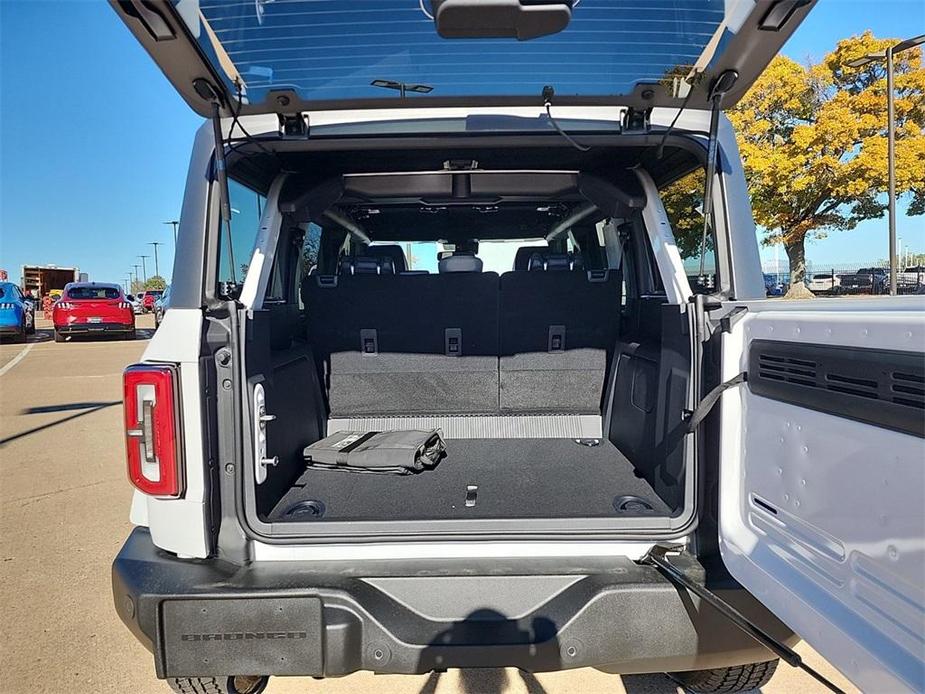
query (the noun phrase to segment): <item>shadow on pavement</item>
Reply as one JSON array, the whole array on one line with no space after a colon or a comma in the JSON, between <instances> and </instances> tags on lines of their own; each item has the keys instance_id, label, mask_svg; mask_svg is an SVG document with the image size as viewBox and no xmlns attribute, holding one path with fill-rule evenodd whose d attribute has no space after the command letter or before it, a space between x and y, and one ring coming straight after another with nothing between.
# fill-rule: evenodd
<instances>
[{"instance_id":1,"label":"shadow on pavement","mask_svg":"<svg viewBox=\"0 0 925 694\"><path fill-rule=\"evenodd\" d=\"M22 414L32 414L83 409L81 411L58 420L41 425L7 437L0 440L0 447L11 442L48 429L64 423L122 403L119 401L107 401L105 402L91 402L29 408L22 411Z\"/></svg>"}]
</instances>

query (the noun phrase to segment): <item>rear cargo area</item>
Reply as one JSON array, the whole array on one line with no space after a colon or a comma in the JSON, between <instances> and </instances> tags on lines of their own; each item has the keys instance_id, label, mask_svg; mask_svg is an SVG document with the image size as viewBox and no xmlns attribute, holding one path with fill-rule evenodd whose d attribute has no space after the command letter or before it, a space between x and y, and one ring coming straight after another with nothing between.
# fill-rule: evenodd
<instances>
[{"instance_id":1,"label":"rear cargo area","mask_svg":"<svg viewBox=\"0 0 925 694\"><path fill-rule=\"evenodd\" d=\"M457 519L602 517L642 515L668 515L671 510L646 481L637 476L631 462L608 440L555 438L551 439L447 439L446 457L433 469L410 475L364 474L312 468L303 473L267 516L269 521L332 520L426 520Z\"/></svg>"},{"instance_id":2,"label":"rear cargo area","mask_svg":"<svg viewBox=\"0 0 925 694\"><path fill-rule=\"evenodd\" d=\"M656 530L683 526L692 492L682 422L691 401L690 313L684 303L670 302L657 275L643 213L647 199L631 167L646 151L616 149L588 162L594 169L532 170L517 167L517 156L535 166L545 151L519 150L503 161L497 152L482 149L470 160L452 160L442 153L409 171L362 172L368 161L354 157L314 163L356 168L327 179L291 177L279 193L279 236L262 303L243 320L251 431L259 432L250 451L255 475L247 513L260 533L288 537L454 533L529 532L585 529L599 537L611 529ZM440 431L446 442L446 454L435 467L404 475L319 468L307 464L302 450L336 432ZM687 153L677 152L666 179L697 164ZM405 152L382 157L383 167L410 160ZM555 157L584 157L556 148ZM613 169L613 157L622 158L626 168Z\"/></svg>"}]
</instances>

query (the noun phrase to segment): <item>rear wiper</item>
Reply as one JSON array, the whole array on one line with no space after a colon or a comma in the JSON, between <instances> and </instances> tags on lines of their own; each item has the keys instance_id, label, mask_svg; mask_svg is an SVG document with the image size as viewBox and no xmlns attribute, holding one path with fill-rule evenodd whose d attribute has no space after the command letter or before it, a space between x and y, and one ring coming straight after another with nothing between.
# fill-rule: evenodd
<instances>
[{"instance_id":1,"label":"rear wiper","mask_svg":"<svg viewBox=\"0 0 925 694\"><path fill-rule=\"evenodd\" d=\"M576 149L582 152L590 151L591 147L579 143L566 133L559 125L551 113L552 99L554 95L554 88L550 85L545 85L542 91L542 96L547 115L550 122L559 134Z\"/></svg>"}]
</instances>

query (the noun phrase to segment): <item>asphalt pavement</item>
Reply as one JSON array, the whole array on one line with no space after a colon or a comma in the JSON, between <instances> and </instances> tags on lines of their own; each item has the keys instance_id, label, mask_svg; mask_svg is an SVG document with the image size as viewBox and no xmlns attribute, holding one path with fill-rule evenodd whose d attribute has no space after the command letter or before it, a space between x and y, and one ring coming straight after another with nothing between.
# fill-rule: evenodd
<instances>
[{"instance_id":1,"label":"asphalt pavement","mask_svg":"<svg viewBox=\"0 0 925 694\"><path fill-rule=\"evenodd\" d=\"M38 321L38 331L26 345L0 344L0 640L0 691L10 694L41 692L130 692L140 694L170 691L165 684L155 679L152 658L120 622L111 605L110 564L130 529L128 514L131 491L126 479L121 414L121 369L139 359L154 326L150 316L139 317L139 335L135 341L82 341L54 344L47 321ZM365 673L324 681L300 678L273 680L267 693L397 694L594 693L651 694L682 691L663 675L618 677L589 669L532 675L512 669L487 669L418 676L378 676ZM765 692L823 692L822 687L802 672L782 664ZM856 690L804 643L798 648L805 660L851 692Z\"/></svg>"}]
</instances>

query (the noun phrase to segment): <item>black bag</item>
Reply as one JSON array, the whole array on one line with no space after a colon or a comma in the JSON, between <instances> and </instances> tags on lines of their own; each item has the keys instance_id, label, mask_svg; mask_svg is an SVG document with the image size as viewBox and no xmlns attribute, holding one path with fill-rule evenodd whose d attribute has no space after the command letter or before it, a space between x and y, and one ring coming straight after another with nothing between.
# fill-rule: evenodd
<instances>
[{"instance_id":1,"label":"black bag","mask_svg":"<svg viewBox=\"0 0 925 694\"><path fill-rule=\"evenodd\" d=\"M308 467L341 470L364 473L410 474L434 467L443 456L446 446L439 428L428 431L417 430L374 432L340 431L306 447L302 453Z\"/></svg>"}]
</instances>

